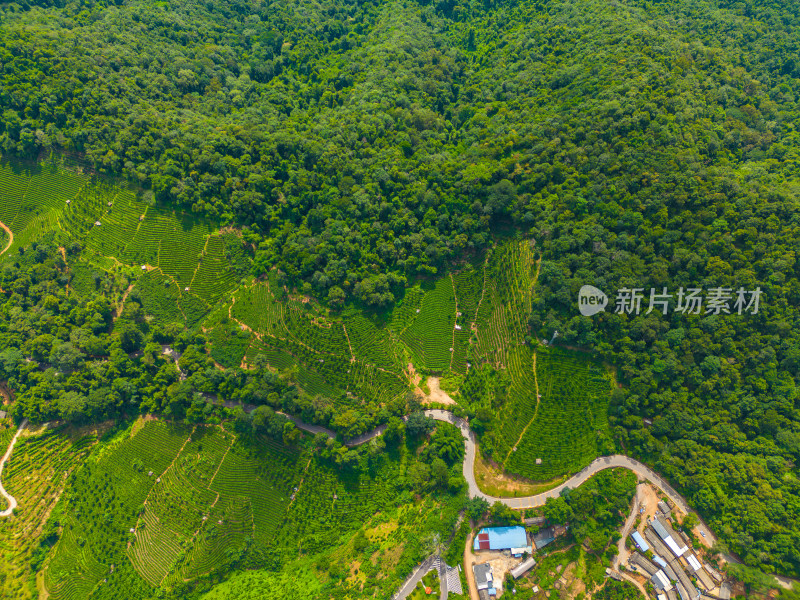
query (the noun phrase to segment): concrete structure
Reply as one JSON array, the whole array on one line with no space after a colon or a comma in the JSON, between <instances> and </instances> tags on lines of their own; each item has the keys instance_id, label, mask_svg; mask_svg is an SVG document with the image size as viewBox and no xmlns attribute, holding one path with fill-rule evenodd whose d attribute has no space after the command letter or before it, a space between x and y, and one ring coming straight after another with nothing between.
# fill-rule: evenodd
<instances>
[{"instance_id":1,"label":"concrete structure","mask_svg":"<svg viewBox=\"0 0 800 600\"><path fill-rule=\"evenodd\" d=\"M516 579L520 578L532 568L536 565L536 560L532 557L531 557L520 563L511 569L511 575Z\"/></svg>"},{"instance_id":2,"label":"concrete structure","mask_svg":"<svg viewBox=\"0 0 800 600\"><path fill-rule=\"evenodd\" d=\"M487 590L493 582L492 569L490 563L483 563L479 564L473 565L473 571L476 583L477 590Z\"/></svg>"},{"instance_id":3,"label":"concrete structure","mask_svg":"<svg viewBox=\"0 0 800 600\"><path fill-rule=\"evenodd\" d=\"M731 587L729 583L725 582L720 585L719 599L724 600L730 600L731 594Z\"/></svg>"}]
</instances>

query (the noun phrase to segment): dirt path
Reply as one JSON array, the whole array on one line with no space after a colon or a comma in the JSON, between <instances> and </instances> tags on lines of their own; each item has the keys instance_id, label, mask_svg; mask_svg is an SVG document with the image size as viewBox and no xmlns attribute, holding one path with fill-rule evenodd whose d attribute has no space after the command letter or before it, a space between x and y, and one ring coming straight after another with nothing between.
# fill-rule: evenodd
<instances>
[{"instance_id":1,"label":"dirt path","mask_svg":"<svg viewBox=\"0 0 800 600\"><path fill-rule=\"evenodd\" d=\"M621 537L618 543L618 553L614 558L612 562L612 569L618 570L620 564L626 564L630 553L626 545L626 541L631 532L635 521L639 514L640 506L640 499L644 488L648 485L640 482L637 486L632 502L631 510L621 531Z\"/></svg>"},{"instance_id":2,"label":"dirt path","mask_svg":"<svg viewBox=\"0 0 800 600\"><path fill-rule=\"evenodd\" d=\"M503 467L508 460L511 454L516 448L523 438L526 432L537 416L540 403L540 394L538 384L538 379L536 367L537 354L534 350L533 357L533 368L536 396L536 406L534 414L521 433L518 439L512 448L510 448L503 462Z\"/></svg>"},{"instance_id":3,"label":"dirt path","mask_svg":"<svg viewBox=\"0 0 800 600\"><path fill-rule=\"evenodd\" d=\"M0 513L0 517L7 517L11 515L13 511L17 506L17 502L15 498L8 493L3 486L1 478L3 469L7 461L10 457L14 447L20 435L26 427L28 422L26 418L21 424L4 455L0 461L0 493L6 500L8 504L8 507Z\"/></svg>"},{"instance_id":4,"label":"dirt path","mask_svg":"<svg viewBox=\"0 0 800 600\"><path fill-rule=\"evenodd\" d=\"M14 240L14 235L10 228L6 226L3 222L0 222L0 226L6 233L9 237L9 240L5 248L0 252L0 256L9 250L13 244Z\"/></svg>"},{"instance_id":5,"label":"dirt path","mask_svg":"<svg viewBox=\"0 0 800 600\"><path fill-rule=\"evenodd\" d=\"M112 320L116 321L120 317L124 308L125 303L130 293L133 289L135 287L135 283L131 283L124 293L118 306L117 305L116 313Z\"/></svg>"},{"instance_id":6,"label":"dirt path","mask_svg":"<svg viewBox=\"0 0 800 600\"><path fill-rule=\"evenodd\" d=\"M472 552L474 533L470 533L466 542L463 559L464 568L464 572L469 590L470 600L480 600L473 572L474 556Z\"/></svg>"}]
</instances>

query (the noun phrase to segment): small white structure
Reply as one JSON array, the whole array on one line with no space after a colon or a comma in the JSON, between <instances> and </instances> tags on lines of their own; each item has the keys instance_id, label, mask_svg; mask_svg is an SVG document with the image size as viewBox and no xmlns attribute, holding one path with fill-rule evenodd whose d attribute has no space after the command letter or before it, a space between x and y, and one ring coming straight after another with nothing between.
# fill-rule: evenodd
<instances>
[{"instance_id":1,"label":"small white structure","mask_svg":"<svg viewBox=\"0 0 800 600\"><path fill-rule=\"evenodd\" d=\"M185 290L183 291L188 292L190 288L188 286L183 289Z\"/></svg>"},{"instance_id":2,"label":"small white structure","mask_svg":"<svg viewBox=\"0 0 800 600\"><path fill-rule=\"evenodd\" d=\"M455 328L456 330L460 330L463 328L460 325L456 324L455 323Z\"/></svg>"},{"instance_id":3,"label":"small white structure","mask_svg":"<svg viewBox=\"0 0 800 600\"><path fill-rule=\"evenodd\" d=\"M702 567L697 558L693 554L689 554L685 557L688 563L694 571L699 571Z\"/></svg>"},{"instance_id":4,"label":"small white structure","mask_svg":"<svg viewBox=\"0 0 800 600\"><path fill-rule=\"evenodd\" d=\"M538 465L542 464L542 460L541 458L537 458L535 462Z\"/></svg>"},{"instance_id":5,"label":"small white structure","mask_svg":"<svg viewBox=\"0 0 800 600\"><path fill-rule=\"evenodd\" d=\"M147 270L147 266L145 265L141 265L141 269L145 271Z\"/></svg>"},{"instance_id":6,"label":"small white structure","mask_svg":"<svg viewBox=\"0 0 800 600\"><path fill-rule=\"evenodd\" d=\"M101 222L97 221L93 224L96 226L101 226Z\"/></svg>"}]
</instances>

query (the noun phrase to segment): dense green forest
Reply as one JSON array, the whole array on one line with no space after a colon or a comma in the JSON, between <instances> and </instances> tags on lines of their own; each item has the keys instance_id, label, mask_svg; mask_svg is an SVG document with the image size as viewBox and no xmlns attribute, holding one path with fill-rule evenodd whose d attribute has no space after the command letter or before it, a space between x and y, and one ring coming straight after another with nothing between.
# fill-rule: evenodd
<instances>
[{"instance_id":1,"label":"dense green forest","mask_svg":"<svg viewBox=\"0 0 800 600\"><path fill-rule=\"evenodd\" d=\"M62 222L44 215L26 222L25 238L3 262L0 376L19 394L14 416L43 420L64 417L87 421L151 411L195 423L226 417L210 396L289 410L352 435L407 411L405 359L430 372L449 371L489 453L510 472L543 479L579 467L597 454L619 449L649 462L687 496L729 549L760 570L800 576L800 484L795 464L800 456L800 317L797 92L800 87L800 7L772 0L459 2L253 3L209 1L199 4L143 1L3 3L0 39L0 144L4 153L26 159L67 156L92 171L127 178L136 189L135 204L166 212L175 209L240 232L241 240L192 238L193 272L165 265L146 273L118 316L115 302L138 276L108 263L119 254L131 265L156 263L145 247L118 249L82 236L102 270L80 265L84 244L59 250L39 233ZM529 436L519 457L511 451L526 432L517 411L551 434L557 421L546 397L533 408L535 342L559 331L558 343L592 352L614 368L618 390L602 401L603 370L564 351L541 352L547 380L576 396L583 391L558 373L559 365L580 365L592 401L574 407L575 450L554 465L532 466L541 436ZM622 287L762 289L758 315L664 314L578 316L576 293L587 282L611 294ZM286 290L314 296L347 324L363 313L397 336L385 344L366 344L378 327L361 322L364 344L346 356L347 328L314 343L335 358L317 359L295 335L324 312L303 317ZM445 314L457 313L462 292L486 332L459 338ZM221 269L227 261L238 266L223 285L192 290L196 275ZM250 275L264 283L237 291L241 313L218 304ZM180 353L186 380L161 350L168 343ZM487 272L493 278L488 308L482 302ZM356 461L342 446L337 467ZM281 377L270 370L283 365L296 373Z\"/></svg>"}]
</instances>

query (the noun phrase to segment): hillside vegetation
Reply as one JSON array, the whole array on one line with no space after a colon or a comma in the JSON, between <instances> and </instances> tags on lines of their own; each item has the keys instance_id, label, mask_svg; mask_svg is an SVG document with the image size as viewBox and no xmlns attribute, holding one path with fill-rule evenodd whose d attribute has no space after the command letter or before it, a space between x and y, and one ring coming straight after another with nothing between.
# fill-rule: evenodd
<instances>
[{"instance_id":1,"label":"hillside vegetation","mask_svg":"<svg viewBox=\"0 0 800 600\"><path fill-rule=\"evenodd\" d=\"M682 491L729 548L758 570L800 576L800 490L795 465L800 456L800 317L797 96L800 83L799 6L774 0L445 2L289 3L57 2L4 4L0 37L0 145L5 153L28 159L67 157L99 172L131 181L86 180L56 167L2 166L2 218L16 236L1 273L0 376L17 394L14 417L87 421L153 412L194 425L226 418L218 400L283 409L351 436L413 410L414 372L437 375L471 418L484 452L511 472L538 479L577 469L596 455L620 448L647 461ZM612 296L622 287L762 289L759 314L660 314L579 316L574 300L583 284L593 284ZM269 412L261 425L291 446L299 434ZM359 458L341 445L330 452L339 469ZM556 333L566 349L542 348ZM256 418L239 412L240 426L255 426ZM226 508L240 517L247 507L234 503ZM99 577L100 567L87 560L86 572ZM178 369L162 346L179 352Z\"/></svg>"}]
</instances>

